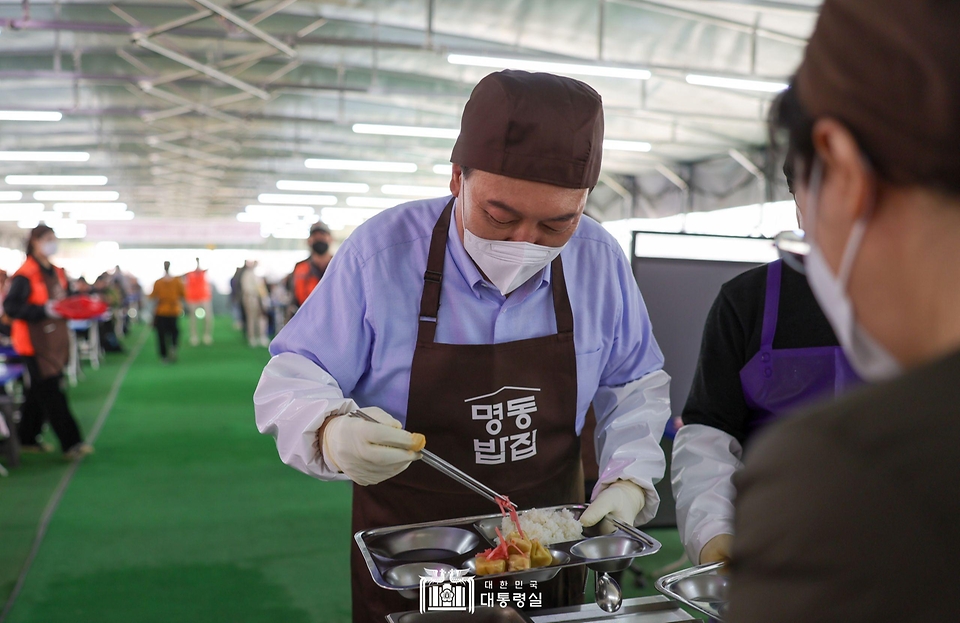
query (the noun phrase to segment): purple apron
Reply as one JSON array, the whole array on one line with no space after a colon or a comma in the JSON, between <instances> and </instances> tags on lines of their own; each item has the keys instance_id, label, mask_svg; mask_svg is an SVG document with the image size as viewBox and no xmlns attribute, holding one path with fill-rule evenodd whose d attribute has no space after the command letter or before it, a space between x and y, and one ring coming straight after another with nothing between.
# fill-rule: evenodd
<instances>
[{"instance_id":1,"label":"purple apron","mask_svg":"<svg viewBox=\"0 0 960 623\"><path fill-rule=\"evenodd\" d=\"M785 349L773 349L773 343L777 325L782 273L782 260L768 264L760 350L739 372L746 403L754 415L747 424L747 435L752 435L756 430L795 409L818 399L834 397L862 382L849 363L840 346L831 346Z\"/></svg>"}]
</instances>

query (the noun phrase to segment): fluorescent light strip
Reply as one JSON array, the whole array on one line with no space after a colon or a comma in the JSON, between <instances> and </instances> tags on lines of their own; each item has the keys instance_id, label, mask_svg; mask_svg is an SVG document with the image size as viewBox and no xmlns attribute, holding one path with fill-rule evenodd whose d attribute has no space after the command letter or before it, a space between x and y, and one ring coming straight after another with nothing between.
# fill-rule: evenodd
<instances>
[{"instance_id":1,"label":"fluorescent light strip","mask_svg":"<svg viewBox=\"0 0 960 623\"><path fill-rule=\"evenodd\" d=\"M368 208L377 208L384 209L391 208L407 201L406 199L381 198L373 197L355 197L351 196L346 198L346 204L351 207Z\"/></svg>"},{"instance_id":2,"label":"fluorescent light strip","mask_svg":"<svg viewBox=\"0 0 960 623\"><path fill-rule=\"evenodd\" d=\"M428 138L457 139L460 133L459 129L427 127L368 124L357 123L352 126L353 132L363 134L415 137Z\"/></svg>"},{"instance_id":3,"label":"fluorescent light strip","mask_svg":"<svg viewBox=\"0 0 960 623\"><path fill-rule=\"evenodd\" d=\"M311 206L297 205L255 205L246 205L245 212L249 214L265 215L269 216L274 215L309 216L315 214L314 210Z\"/></svg>"},{"instance_id":4,"label":"fluorescent light strip","mask_svg":"<svg viewBox=\"0 0 960 623\"><path fill-rule=\"evenodd\" d=\"M395 195L419 197L427 198L442 197L451 194L449 187L420 186L400 185L382 185L381 192L388 195Z\"/></svg>"},{"instance_id":5,"label":"fluorescent light strip","mask_svg":"<svg viewBox=\"0 0 960 623\"><path fill-rule=\"evenodd\" d=\"M31 111L0 110L0 121L49 121L51 122L62 120L62 113L58 112Z\"/></svg>"},{"instance_id":6,"label":"fluorescent light strip","mask_svg":"<svg viewBox=\"0 0 960 623\"><path fill-rule=\"evenodd\" d=\"M647 70L621 67L532 60L496 57L450 54L447 58L448 62L452 64L495 68L502 69L512 69L567 74L646 80L650 78L652 74Z\"/></svg>"},{"instance_id":7,"label":"fluorescent light strip","mask_svg":"<svg viewBox=\"0 0 960 623\"><path fill-rule=\"evenodd\" d=\"M16 185L28 185L33 186L56 185L83 186L99 186L106 185L108 181L107 176L85 175L8 175L4 178L7 184Z\"/></svg>"},{"instance_id":8,"label":"fluorescent light strip","mask_svg":"<svg viewBox=\"0 0 960 623\"><path fill-rule=\"evenodd\" d=\"M603 144L603 148L607 150L642 152L649 152L652 147L650 143L637 141L628 141L622 140L604 139Z\"/></svg>"},{"instance_id":9,"label":"fluorescent light strip","mask_svg":"<svg viewBox=\"0 0 960 623\"><path fill-rule=\"evenodd\" d=\"M321 212L321 219L328 225L337 229L341 229L345 226L354 226L362 224L363 222L381 212L381 209L345 208L324 208Z\"/></svg>"},{"instance_id":10,"label":"fluorescent light strip","mask_svg":"<svg viewBox=\"0 0 960 623\"><path fill-rule=\"evenodd\" d=\"M0 151L0 161L11 162L87 162L91 156L88 152L37 152L15 151Z\"/></svg>"},{"instance_id":11,"label":"fluorescent light strip","mask_svg":"<svg viewBox=\"0 0 960 623\"><path fill-rule=\"evenodd\" d=\"M119 200L119 193L115 191L37 191L33 193L34 200L47 201L94 201L109 202Z\"/></svg>"},{"instance_id":12,"label":"fluorescent light strip","mask_svg":"<svg viewBox=\"0 0 960 623\"><path fill-rule=\"evenodd\" d=\"M708 86L731 89L766 92L780 92L788 88L789 84L778 82L761 81L692 74L686 75L686 82L693 85Z\"/></svg>"},{"instance_id":13,"label":"fluorescent light strip","mask_svg":"<svg viewBox=\"0 0 960 623\"><path fill-rule=\"evenodd\" d=\"M452 164L437 164L439 165L434 165L432 169L435 174L448 176L452 174Z\"/></svg>"},{"instance_id":14,"label":"fluorescent light strip","mask_svg":"<svg viewBox=\"0 0 960 623\"><path fill-rule=\"evenodd\" d=\"M37 218L44 211L44 204L40 203L0 203L0 221L11 222Z\"/></svg>"},{"instance_id":15,"label":"fluorescent light strip","mask_svg":"<svg viewBox=\"0 0 960 623\"><path fill-rule=\"evenodd\" d=\"M87 210L97 212L124 212L128 208L126 203L74 202L53 203L53 210L58 212L71 211L83 211Z\"/></svg>"},{"instance_id":16,"label":"fluorescent light strip","mask_svg":"<svg viewBox=\"0 0 960 623\"><path fill-rule=\"evenodd\" d=\"M330 195L306 195L280 194L263 193L258 195L257 201L263 204L298 204L314 206L331 206L336 205L338 201L337 197Z\"/></svg>"},{"instance_id":17,"label":"fluorescent light strip","mask_svg":"<svg viewBox=\"0 0 960 623\"><path fill-rule=\"evenodd\" d=\"M417 171L417 165L413 163L380 161L341 160L325 159L316 159L312 158L304 161L307 168L317 169L340 170L366 171L387 172L410 173Z\"/></svg>"},{"instance_id":18,"label":"fluorescent light strip","mask_svg":"<svg viewBox=\"0 0 960 623\"><path fill-rule=\"evenodd\" d=\"M52 226L55 234L59 239L80 239L86 237L87 229L86 225L78 223L62 223Z\"/></svg>"},{"instance_id":19,"label":"fluorescent light strip","mask_svg":"<svg viewBox=\"0 0 960 623\"><path fill-rule=\"evenodd\" d=\"M635 249L637 257L653 258L766 263L777 259L777 253L771 240L763 238L746 238L679 234L637 233Z\"/></svg>"},{"instance_id":20,"label":"fluorescent light strip","mask_svg":"<svg viewBox=\"0 0 960 623\"><path fill-rule=\"evenodd\" d=\"M19 191L0 191L0 202L11 201L18 201L23 198L23 193Z\"/></svg>"},{"instance_id":21,"label":"fluorescent light strip","mask_svg":"<svg viewBox=\"0 0 960 623\"><path fill-rule=\"evenodd\" d=\"M369 191L369 185L362 183L332 182L300 181L290 180L281 180L276 183L277 188L281 190L311 192L334 192L365 193Z\"/></svg>"},{"instance_id":22,"label":"fluorescent light strip","mask_svg":"<svg viewBox=\"0 0 960 623\"><path fill-rule=\"evenodd\" d=\"M72 212L71 216L74 220L83 221L95 220L98 221L125 221L132 220L136 214L130 211L125 211L121 212L108 212L104 213L84 212Z\"/></svg>"}]
</instances>

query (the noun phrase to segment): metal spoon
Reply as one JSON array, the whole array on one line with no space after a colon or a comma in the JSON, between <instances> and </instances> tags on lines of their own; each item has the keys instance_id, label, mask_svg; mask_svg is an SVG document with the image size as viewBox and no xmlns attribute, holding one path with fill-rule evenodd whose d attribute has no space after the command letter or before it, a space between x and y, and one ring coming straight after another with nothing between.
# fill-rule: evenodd
<instances>
[{"instance_id":1,"label":"metal spoon","mask_svg":"<svg viewBox=\"0 0 960 623\"><path fill-rule=\"evenodd\" d=\"M595 571L595 590L596 602L601 609L608 613L615 613L620 609L622 602L622 594L620 586L608 573L604 572Z\"/></svg>"}]
</instances>

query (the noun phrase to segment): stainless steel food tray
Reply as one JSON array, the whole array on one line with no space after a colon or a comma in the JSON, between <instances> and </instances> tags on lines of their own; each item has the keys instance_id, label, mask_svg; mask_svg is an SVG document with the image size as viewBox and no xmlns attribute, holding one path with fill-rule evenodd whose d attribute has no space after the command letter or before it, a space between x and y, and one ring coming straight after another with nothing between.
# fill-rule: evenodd
<instances>
[{"instance_id":1,"label":"stainless steel food tray","mask_svg":"<svg viewBox=\"0 0 960 623\"><path fill-rule=\"evenodd\" d=\"M417 598L419 590L419 578L426 568L454 568L471 570L474 557L482 551L495 545L492 526L499 525L501 514L493 514L358 531L354 538L375 583L384 589L401 591L403 595L412 599ZM563 568L583 564L600 571L615 571L625 569L633 558L654 554L662 547L658 541L640 531L630 534L620 530L608 535L599 535L594 528L585 528L583 538L573 541L551 544L548 548L554 556L555 562L552 566L522 571L482 576L483 580L506 579L528 581L549 581ZM569 509L577 519L585 509L586 505L562 505L543 510Z\"/></svg>"},{"instance_id":2,"label":"stainless steel food tray","mask_svg":"<svg viewBox=\"0 0 960 623\"><path fill-rule=\"evenodd\" d=\"M656 583L656 587L661 593L713 618L722 623L726 614L727 601L728 577L720 572L726 563L718 562L688 568L659 578Z\"/></svg>"}]
</instances>

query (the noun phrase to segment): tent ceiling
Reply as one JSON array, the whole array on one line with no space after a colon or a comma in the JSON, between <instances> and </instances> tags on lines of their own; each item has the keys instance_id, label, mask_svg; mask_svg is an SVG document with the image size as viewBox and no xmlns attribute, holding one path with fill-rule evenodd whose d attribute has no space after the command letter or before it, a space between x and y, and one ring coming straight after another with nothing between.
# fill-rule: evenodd
<instances>
[{"instance_id":1,"label":"tent ceiling","mask_svg":"<svg viewBox=\"0 0 960 623\"><path fill-rule=\"evenodd\" d=\"M447 179L432 172L433 165L448 163L452 140L355 134L351 124L370 123L457 128L462 108L475 82L494 69L450 64L446 55L459 53L624 66L651 70L650 80L582 77L604 96L607 138L651 143L651 152L604 151L604 171L612 181L647 175L661 165L676 170L686 164L763 146L770 94L686 84L686 74L695 73L784 82L794 71L817 15L817 0L383 0L379 1L239 0L222 7L208 0L0 2L0 109L55 110L64 113L60 122L0 122L0 150L89 150L90 162L66 165L1 163L1 173L105 174L138 216L231 216L261 193L274 191L278 179L364 181L376 196L382 184L446 185ZM307 157L408 161L418 164L417 174L397 174L315 171L303 167Z\"/></svg>"}]
</instances>

